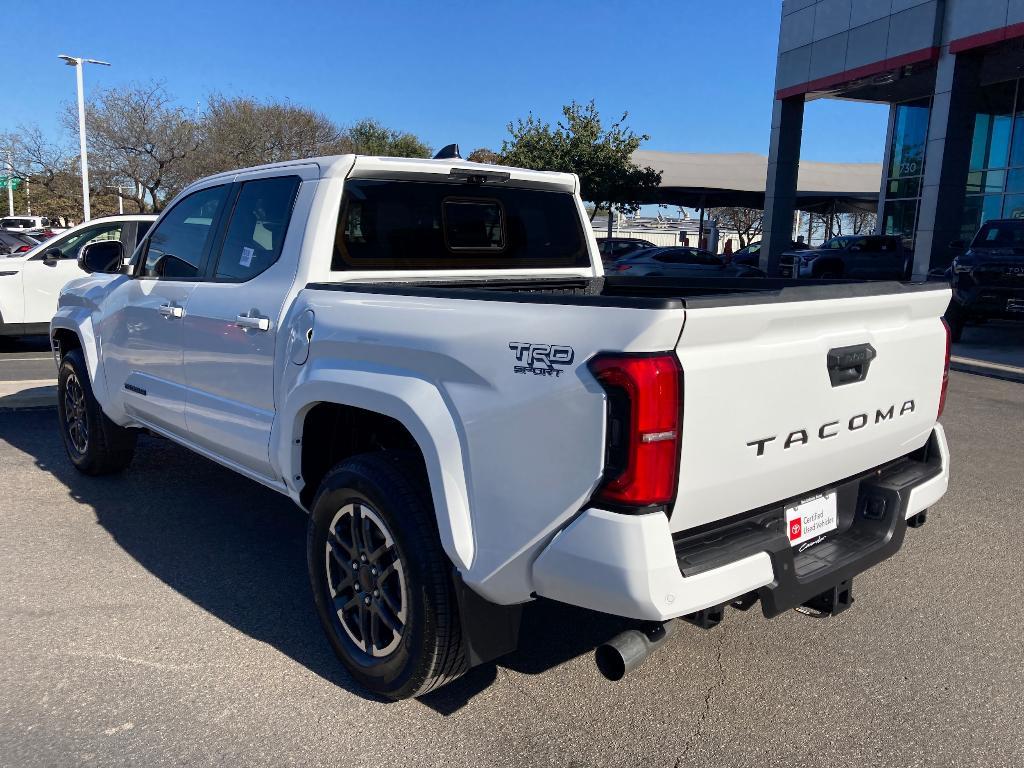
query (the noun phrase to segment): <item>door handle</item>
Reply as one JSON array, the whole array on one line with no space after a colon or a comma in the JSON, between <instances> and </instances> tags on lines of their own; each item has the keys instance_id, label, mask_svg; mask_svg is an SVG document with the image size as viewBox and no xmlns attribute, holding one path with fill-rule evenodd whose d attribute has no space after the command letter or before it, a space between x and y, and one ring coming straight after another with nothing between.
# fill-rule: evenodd
<instances>
[{"instance_id":1,"label":"door handle","mask_svg":"<svg viewBox=\"0 0 1024 768\"><path fill-rule=\"evenodd\" d=\"M251 310L246 314L240 314L236 316L235 326L248 330L269 331L270 327L270 322L269 318L258 316L258 310Z\"/></svg>"},{"instance_id":2,"label":"door handle","mask_svg":"<svg viewBox=\"0 0 1024 768\"><path fill-rule=\"evenodd\" d=\"M159 306L158 310L160 314L169 319L179 319L183 317L184 312L182 307L168 303Z\"/></svg>"},{"instance_id":3,"label":"door handle","mask_svg":"<svg viewBox=\"0 0 1024 768\"><path fill-rule=\"evenodd\" d=\"M832 387L863 381L866 377L871 363L877 356L875 348L870 344L856 345L832 349L828 351L826 364Z\"/></svg>"}]
</instances>

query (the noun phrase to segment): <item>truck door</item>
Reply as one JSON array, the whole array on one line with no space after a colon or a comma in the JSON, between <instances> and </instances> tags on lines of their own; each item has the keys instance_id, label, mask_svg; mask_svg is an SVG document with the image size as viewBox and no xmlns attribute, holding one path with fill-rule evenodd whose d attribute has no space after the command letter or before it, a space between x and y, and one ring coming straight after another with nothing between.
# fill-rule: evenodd
<instances>
[{"instance_id":1,"label":"truck door","mask_svg":"<svg viewBox=\"0 0 1024 768\"><path fill-rule=\"evenodd\" d=\"M279 324L295 277L304 227L298 224L289 229L291 218L304 223L308 198L295 207L302 188L310 200L318 172L316 165L271 172L264 171L245 174L235 179L235 197L224 232L204 279L191 295L184 323L184 364L188 390L186 415L191 441L256 473L270 477L269 441L274 416L275 350L279 335Z\"/></svg>"},{"instance_id":2,"label":"truck door","mask_svg":"<svg viewBox=\"0 0 1024 768\"><path fill-rule=\"evenodd\" d=\"M133 274L116 288L106 302L109 309L101 321L100 330L108 389L123 398L125 411L146 424L185 437L185 389L182 358L183 326L190 297L204 271L231 186L224 184L198 190L177 202L156 224L143 246Z\"/></svg>"}]
</instances>

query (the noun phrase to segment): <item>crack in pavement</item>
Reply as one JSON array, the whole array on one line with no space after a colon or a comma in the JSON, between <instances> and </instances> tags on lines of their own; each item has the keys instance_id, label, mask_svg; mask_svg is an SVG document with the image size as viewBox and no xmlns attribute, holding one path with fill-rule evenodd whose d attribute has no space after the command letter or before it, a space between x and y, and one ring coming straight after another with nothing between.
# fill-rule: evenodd
<instances>
[{"instance_id":1,"label":"crack in pavement","mask_svg":"<svg viewBox=\"0 0 1024 768\"><path fill-rule=\"evenodd\" d=\"M723 662L723 656L726 634L721 624L718 628L720 635L716 655L717 676L715 680L710 684L705 692L703 710L698 717L697 722L675 764L675 768L681 768L685 760L704 734L704 729L711 712L711 699L715 692L725 684L725 668Z\"/></svg>"}]
</instances>

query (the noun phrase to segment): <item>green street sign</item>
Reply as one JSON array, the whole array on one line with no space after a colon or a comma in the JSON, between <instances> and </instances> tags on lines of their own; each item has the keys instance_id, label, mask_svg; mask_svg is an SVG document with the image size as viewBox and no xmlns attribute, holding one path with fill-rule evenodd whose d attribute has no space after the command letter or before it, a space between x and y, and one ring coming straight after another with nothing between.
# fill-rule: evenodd
<instances>
[{"instance_id":1,"label":"green street sign","mask_svg":"<svg viewBox=\"0 0 1024 768\"><path fill-rule=\"evenodd\" d=\"M21 179L16 177L9 177L4 175L0 175L0 189L7 189L9 184L11 189L16 190L20 187Z\"/></svg>"}]
</instances>

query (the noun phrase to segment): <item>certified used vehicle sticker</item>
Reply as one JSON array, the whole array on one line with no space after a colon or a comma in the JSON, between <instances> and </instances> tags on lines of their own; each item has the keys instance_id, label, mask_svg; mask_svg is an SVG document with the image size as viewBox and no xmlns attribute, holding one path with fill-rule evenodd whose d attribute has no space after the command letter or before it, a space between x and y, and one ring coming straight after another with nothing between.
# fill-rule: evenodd
<instances>
[{"instance_id":1,"label":"certified used vehicle sticker","mask_svg":"<svg viewBox=\"0 0 1024 768\"><path fill-rule=\"evenodd\" d=\"M824 534L835 529L838 523L836 496L835 490L785 507L785 515L788 535L791 546L798 547L801 552L818 543L824 539Z\"/></svg>"}]
</instances>

